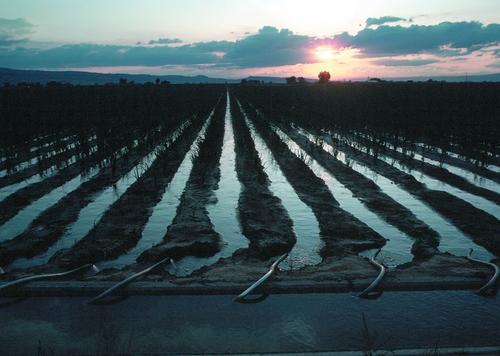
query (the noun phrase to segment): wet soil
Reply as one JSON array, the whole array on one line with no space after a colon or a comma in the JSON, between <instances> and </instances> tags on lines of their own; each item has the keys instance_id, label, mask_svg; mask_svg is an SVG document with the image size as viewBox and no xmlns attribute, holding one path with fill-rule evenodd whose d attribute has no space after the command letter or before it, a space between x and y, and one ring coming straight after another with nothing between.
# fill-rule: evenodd
<instances>
[{"instance_id":1,"label":"wet soil","mask_svg":"<svg viewBox=\"0 0 500 356\"><path fill-rule=\"evenodd\" d=\"M297 157L271 128L267 122L257 117L256 113L249 105L244 105L245 111L250 117L258 132L272 152L276 161L287 179L294 189L301 200L311 208L319 223L321 239L325 242L320 253L322 257L326 257L335 255L354 254L364 250L378 248L385 244L385 239L375 231L348 212L340 208L338 202L334 197L323 180L315 175L303 161Z\"/></svg>"},{"instance_id":2,"label":"wet soil","mask_svg":"<svg viewBox=\"0 0 500 356\"><path fill-rule=\"evenodd\" d=\"M142 230L152 212L153 208L160 200L165 190L178 168L205 121L206 117L194 119L191 124L175 142L161 151L152 165L105 213L97 225L81 240L69 249L59 251L50 259L49 264L63 268L67 268L90 262L96 262L115 258L136 245L142 234Z\"/></svg>"},{"instance_id":3,"label":"wet soil","mask_svg":"<svg viewBox=\"0 0 500 356\"><path fill-rule=\"evenodd\" d=\"M191 172L184 191L180 199L176 214L164 237L162 242L143 252L137 259L139 263L146 263L155 262L167 257L178 259L187 256L205 257L212 256L222 248L221 236L216 232L208 214L207 205L214 202L215 196L213 191L217 189L220 178L219 160L221 156L224 134L224 124L226 104L226 96L218 103L202 143L199 144L197 156L192 158L193 164Z\"/></svg>"},{"instance_id":4,"label":"wet soil","mask_svg":"<svg viewBox=\"0 0 500 356\"><path fill-rule=\"evenodd\" d=\"M250 240L249 253L253 256L258 256L261 260L290 251L297 239L293 230L293 223L281 202L270 190L270 181L264 170L259 156L249 130L245 123L244 118L238 106L234 97L231 98L231 114L235 139L236 167L237 175L242 188L238 202L238 214L243 234Z\"/></svg>"}]
</instances>

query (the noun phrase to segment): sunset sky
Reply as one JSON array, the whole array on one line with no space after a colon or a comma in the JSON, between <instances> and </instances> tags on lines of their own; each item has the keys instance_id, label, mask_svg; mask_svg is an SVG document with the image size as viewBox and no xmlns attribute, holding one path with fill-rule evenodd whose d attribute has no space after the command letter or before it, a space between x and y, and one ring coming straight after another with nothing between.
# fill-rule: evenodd
<instances>
[{"instance_id":1,"label":"sunset sky","mask_svg":"<svg viewBox=\"0 0 500 356\"><path fill-rule=\"evenodd\" d=\"M139 0L5 0L0 3L0 67L39 69L79 69L103 72L204 75L233 78L250 75L297 76L315 77L320 70L329 70L335 79L429 75L454 75L500 73L500 2L496 0L405 0L397 1L353 0L349 1L319 0L298 1L292 0L185 0L181 1Z\"/></svg>"}]
</instances>

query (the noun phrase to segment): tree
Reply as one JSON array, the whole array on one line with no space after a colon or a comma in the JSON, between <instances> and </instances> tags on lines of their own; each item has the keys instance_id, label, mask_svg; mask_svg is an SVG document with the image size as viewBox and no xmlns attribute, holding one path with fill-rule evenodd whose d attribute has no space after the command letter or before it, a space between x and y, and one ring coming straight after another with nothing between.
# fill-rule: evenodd
<instances>
[{"instance_id":1,"label":"tree","mask_svg":"<svg viewBox=\"0 0 500 356\"><path fill-rule=\"evenodd\" d=\"M322 71L318 74L319 82L319 83L324 84L328 83L331 77L330 73L327 71Z\"/></svg>"},{"instance_id":2,"label":"tree","mask_svg":"<svg viewBox=\"0 0 500 356\"><path fill-rule=\"evenodd\" d=\"M291 77L286 78L286 81L287 85L292 85L297 83L297 78L295 76L291 76Z\"/></svg>"},{"instance_id":3,"label":"tree","mask_svg":"<svg viewBox=\"0 0 500 356\"><path fill-rule=\"evenodd\" d=\"M306 81L304 77L298 77L297 79L299 84L303 84L307 82Z\"/></svg>"}]
</instances>

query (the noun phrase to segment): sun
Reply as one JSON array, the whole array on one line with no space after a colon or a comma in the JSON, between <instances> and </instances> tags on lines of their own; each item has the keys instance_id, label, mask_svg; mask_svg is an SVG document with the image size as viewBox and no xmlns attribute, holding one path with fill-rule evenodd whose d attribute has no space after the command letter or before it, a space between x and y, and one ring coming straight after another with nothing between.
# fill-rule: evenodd
<instances>
[{"instance_id":1,"label":"sun","mask_svg":"<svg viewBox=\"0 0 500 356\"><path fill-rule=\"evenodd\" d=\"M335 56L334 50L332 47L328 46L318 46L314 51L315 54L318 60L325 62L333 60Z\"/></svg>"}]
</instances>

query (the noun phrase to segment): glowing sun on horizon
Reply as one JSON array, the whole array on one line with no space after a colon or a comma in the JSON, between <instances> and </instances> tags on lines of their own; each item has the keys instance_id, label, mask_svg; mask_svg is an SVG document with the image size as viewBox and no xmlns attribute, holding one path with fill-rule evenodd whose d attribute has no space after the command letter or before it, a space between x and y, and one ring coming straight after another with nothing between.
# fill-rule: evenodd
<instances>
[{"instance_id":1,"label":"glowing sun on horizon","mask_svg":"<svg viewBox=\"0 0 500 356\"><path fill-rule=\"evenodd\" d=\"M333 48L329 46L318 46L314 51L316 58L322 62L327 62L333 60L335 56L335 52Z\"/></svg>"}]
</instances>

